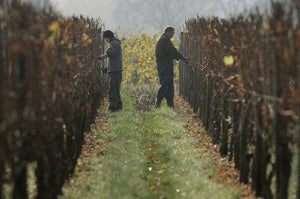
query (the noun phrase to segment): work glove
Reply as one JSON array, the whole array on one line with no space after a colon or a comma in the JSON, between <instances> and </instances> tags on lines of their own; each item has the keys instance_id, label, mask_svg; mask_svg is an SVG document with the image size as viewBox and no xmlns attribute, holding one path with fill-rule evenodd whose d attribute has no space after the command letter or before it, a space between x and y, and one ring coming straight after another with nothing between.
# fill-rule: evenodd
<instances>
[{"instance_id":1,"label":"work glove","mask_svg":"<svg viewBox=\"0 0 300 199\"><path fill-rule=\"evenodd\" d=\"M189 58L188 57L184 57L183 60L184 62L188 63L189 62Z\"/></svg>"}]
</instances>

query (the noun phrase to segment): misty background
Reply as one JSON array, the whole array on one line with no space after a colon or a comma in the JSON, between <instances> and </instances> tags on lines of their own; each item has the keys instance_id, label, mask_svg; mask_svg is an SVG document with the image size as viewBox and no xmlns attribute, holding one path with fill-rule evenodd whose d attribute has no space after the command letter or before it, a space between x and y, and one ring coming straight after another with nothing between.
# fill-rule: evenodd
<instances>
[{"instance_id":1,"label":"misty background","mask_svg":"<svg viewBox=\"0 0 300 199\"><path fill-rule=\"evenodd\" d=\"M185 20L199 16L204 17L216 16L222 18L227 18L236 16L241 13L246 14L258 8L259 11L265 13L269 12L270 0L83 0L23 0L26 1L30 1L39 7L43 7L50 4L54 6L56 10L66 16L78 15L82 15L102 20L106 29L110 29L114 32L125 35L132 33L136 33L145 32L151 35L159 32L170 25L180 30L184 29Z\"/></svg>"}]
</instances>

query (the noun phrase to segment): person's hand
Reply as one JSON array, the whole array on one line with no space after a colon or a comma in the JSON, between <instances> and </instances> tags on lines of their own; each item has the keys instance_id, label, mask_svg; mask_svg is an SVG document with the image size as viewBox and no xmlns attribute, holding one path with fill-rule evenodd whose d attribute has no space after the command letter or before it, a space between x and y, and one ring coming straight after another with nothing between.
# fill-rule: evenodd
<instances>
[{"instance_id":1,"label":"person's hand","mask_svg":"<svg viewBox=\"0 0 300 199\"><path fill-rule=\"evenodd\" d=\"M184 62L188 63L189 62L189 58L188 57L184 57L183 60Z\"/></svg>"},{"instance_id":2,"label":"person's hand","mask_svg":"<svg viewBox=\"0 0 300 199\"><path fill-rule=\"evenodd\" d=\"M106 59L108 56L107 54L103 54L103 55L97 57L97 58L99 61L102 60Z\"/></svg>"},{"instance_id":3,"label":"person's hand","mask_svg":"<svg viewBox=\"0 0 300 199\"><path fill-rule=\"evenodd\" d=\"M108 70L107 71L107 67L103 67L102 69L101 67L102 73L107 74Z\"/></svg>"}]
</instances>

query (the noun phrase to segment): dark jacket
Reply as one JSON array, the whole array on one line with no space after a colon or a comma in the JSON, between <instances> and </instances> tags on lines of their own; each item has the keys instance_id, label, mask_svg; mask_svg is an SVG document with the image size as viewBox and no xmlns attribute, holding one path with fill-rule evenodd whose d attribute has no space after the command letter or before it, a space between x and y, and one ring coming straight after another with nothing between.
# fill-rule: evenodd
<instances>
[{"instance_id":1,"label":"dark jacket","mask_svg":"<svg viewBox=\"0 0 300 199\"><path fill-rule=\"evenodd\" d=\"M116 38L112 38L110 42L109 48L106 50L106 54L107 54L109 58L108 63L108 73L115 72L123 71L122 70L123 66L122 59L122 53L121 42L120 40Z\"/></svg>"},{"instance_id":2,"label":"dark jacket","mask_svg":"<svg viewBox=\"0 0 300 199\"><path fill-rule=\"evenodd\" d=\"M158 42L157 43L155 51L156 59L156 61L163 62L172 63L174 58L175 59L177 60L180 59L184 59L184 58L181 53L179 53L177 49L176 49L168 36L164 33L160 38Z\"/></svg>"}]
</instances>

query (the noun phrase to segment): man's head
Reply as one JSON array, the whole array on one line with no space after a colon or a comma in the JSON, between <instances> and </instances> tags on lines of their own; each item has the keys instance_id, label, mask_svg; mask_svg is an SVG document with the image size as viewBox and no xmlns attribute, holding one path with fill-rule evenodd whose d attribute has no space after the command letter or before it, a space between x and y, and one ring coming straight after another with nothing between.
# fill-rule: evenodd
<instances>
[{"instance_id":1,"label":"man's head","mask_svg":"<svg viewBox=\"0 0 300 199\"><path fill-rule=\"evenodd\" d=\"M172 38L173 37L175 32L175 28L174 28L170 26L165 29L165 34L170 38Z\"/></svg>"},{"instance_id":2,"label":"man's head","mask_svg":"<svg viewBox=\"0 0 300 199\"><path fill-rule=\"evenodd\" d=\"M113 37L114 37L114 33L110 30L106 30L105 32L104 30L103 36L104 40L108 42L110 42Z\"/></svg>"}]
</instances>

